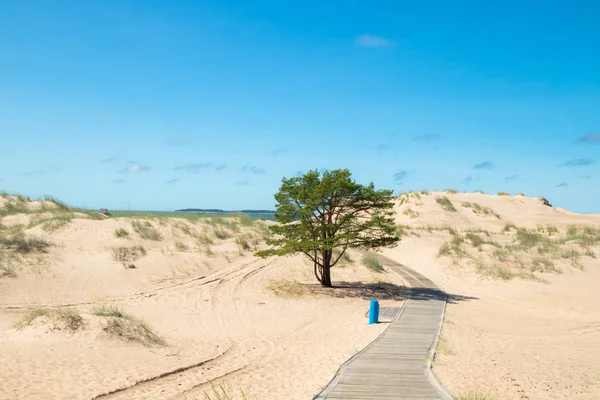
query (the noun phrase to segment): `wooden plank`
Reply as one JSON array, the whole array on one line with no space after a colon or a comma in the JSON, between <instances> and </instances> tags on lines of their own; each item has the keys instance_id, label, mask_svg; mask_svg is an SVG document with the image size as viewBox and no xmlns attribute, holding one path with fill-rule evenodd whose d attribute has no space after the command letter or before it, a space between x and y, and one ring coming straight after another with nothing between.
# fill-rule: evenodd
<instances>
[{"instance_id":1,"label":"wooden plank","mask_svg":"<svg viewBox=\"0 0 600 400\"><path fill-rule=\"evenodd\" d=\"M372 343L341 366L337 374L323 391L313 399L344 400L378 399L385 400L398 400L403 399L428 400L451 399L450 395L432 377L428 362L439 334L445 309L446 295L433 282L414 270L378 255L381 262L387 269L402 276L412 288L410 296L403 308L382 308L384 318L395 318L388 328Z\"/></svg>"}]
</instances>

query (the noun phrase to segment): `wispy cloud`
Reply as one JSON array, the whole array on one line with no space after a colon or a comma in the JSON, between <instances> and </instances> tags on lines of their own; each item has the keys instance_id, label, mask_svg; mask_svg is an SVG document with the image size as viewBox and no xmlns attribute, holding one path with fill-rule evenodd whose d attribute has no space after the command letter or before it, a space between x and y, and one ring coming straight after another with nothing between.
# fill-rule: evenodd
<instances>
[{"instance_id":1,"label":"wispy cloud","mask_svg":"<svg viewBox=\"0 0 600 400\"><path fill-rule=\"evenodd\" d=\"M600 144L600 133L590 133L586 135L577 140L578 143L596 143Z\"/></svg>"},{"instance_id":2,"label":"wispy cloud","mask_svg":"<svg viewBox=\"0 0 600 400\"><path fill-rule=\"evenodd\" d=\"M113 183L118 184L124 184L127 182L123 179L115 179L111 182Z\"/></svg>"},{"instance_id":3,"label":"wispy cloud","mask_svg":"<svg viewBox=\"0 0 600 400\"><path fill-rule=\"evenodd\" d=\"M243 172L247 172L257 174L261 174L265 173L265 172L264 168L256 166L246 165L242 167L241 171Z\"/></svg>"},{"instance_id":4,"label":"wispy cloud","mask_svg":"<svg viewBox=\"0 0 600 400\"><path fill-rule=\"evenodd\" d=\"M386 145L382 144L381 144L376 147L377 154L378 153L380 154L388 150L390 150L390 147Z\"/></svg>"},{"instance_id":5,"label":"wispy cloud","mask_svg":"<svg viewBox=\"0 0 600 400\"><path fill-rule=\"evenodd\" d=\"M556 187L560 187L560 188L564 187L568 187L569 185L568 183L564 182L561 183L557 185L556 186Z\"/></svg>"},{"instance_id":6,"label":"wispy cloud","mask_svg":"<svg viewBox=\"0 0 600 400\"><path fill-rule=\"evenodd\" d=\"M593 176L590 174L583 174L585 175L581 175L577 178L584 179L589 179Z\"/></svg>"},{"instance_id":7,"label":"wispy cloud","mask_svg":"<svg viewBox=\"0 0 600 400\"><path fill-rule=\"evenodd\" d=\"M355 38L355 44L362 47L380 48L383 47L391 47L395 45L393 41L379 36L368 34L364 34Z\"/></svg>"},{"instance_id":8,"label":"wispy cloud","mask_svg":"<svg viewBox=\"0 0 600 400\"><path fill-rule=\"evenodd\" d=\"M428 133L424 134L418 135L413 138L414 141L427 142L431 142L440 139L440 135L439 135L435 133Z\"/></svg>"},{"instance_id":9,"label":"wispy cloud","mask_svg":"<svg viewBox=\"0 0 600 400\"><path fill-rule=\"evenodd\" d=\"M401 170L396 173L393 176L395 183L399 185L403 184L408 177L412 174L412 171L406 170Z\"/></svg>"},{"instance_id":10,"label":"wispy cloud","mask_svg":"<svg viewBox=\"0 0 600 400\"><path fill-rule=\"evenodd\" d=\"M281 149L276 149L267 153L267 155L277 157L275 156L279 156L287 152L287 149L285 149L279 148Z\"/></svg>"},{"instance_id":11,"label":"wispy cloud","mask_svg":"<svg viewBox=\"0 0 600 400\"><path fill-rule=\"evenodd\" d=\"M193 163L177 166L173 168L174 170L179 171L183 171L193 173L197 173L204 169L208 168L212 166L212 162L207 162L205 163Z\"/></svg>"},{"instance_id":12,"label":"wispy cloud","mask_svg":"<svg viewBox=\"0 0 600 400\"><path fill-rule=\"evenodd\" d=\"M118 171L119 173L132 174L132 173L147 172L151 170L151 168L150 167L143 164L137 162L131 161L130 163L129 161L128 166L127 166Z\"/></svg>"},{"instance_id":13,"label":"wispy cloud","mask_svg":"<svg viewBox=\"0 0 600 400\"><path fill-rule=\"evenodd\" d=\"M522 179L521 175L517 174L511 174L513 175L506 176L505 179L507 181L515 181L520 180Z\"/></svg>"},{"instance_id":14,"label":"wispy cloud","mask_svg":"<svg viewBox=\"0 0 600 400\"><path fill-rule=\"evenodd\" d=\"M473 166L473 169L483 169L490 170L494 168L494 163L490 161L484 161Z\"/></svg>"},{"instance_id":15,"label":"wispy cloud","mask_svg":"<svg viewBox=\"0 0 600 400\"><path fill-rule=\"evenodd\" d=\"M108 163L112 163L120 160L120 157L118 155L114 155L114 156L106 158L102 160L100 160L100 163L104 163L104 164Z\"/></svg>"},{"instance_id":16,"label":"wispy cloud","mask_svg":"<svg viewBox=\"0 0 600 400\"><path fill-rule=\"evenodd\" d=\"M167 180L165 183L165 185L172 185L178 182L179 180L175 178L173 179Z\"/></svg>"},{"instance_id":17,"label":"wispy cloud","mask_svg":"<svg viewBox=\"0 0 600 400\"><path fill-rule=\"evenodd\" d=\"M44 175L48 172L46 169L37 169L33 170L27 171L24 173L25 176L30 177L35 177L39 176Z\"/></svg>"},{"instance_id":18,"label":"wispy cloud","mask_svg":"<svg viewBox=\"0 0 600 400\"><path fill-rule=\"evenodd\" d=\"M248 181L239 181L234 183L236 184L234 185L245 186L246 186L250 184L250 182Z\"/></svg>"},{"instance_id":19,"label":"wispy cloud","mask_svg":"<svg viewBox=\"0 0 600 400\"><path fill-rule=\"evenodd\" d=\"M219 164L221 165L217 165L215 168L216 171L221 171L227 168L228 165L226 164Z\"/></svg>"},{"instance_id":20,"label":"wispy cloud","mask_svg":"<svg viewBox=\"0 0 600 400\"><path fill-rule=\"evenodd\" d=\"M567 161L562 164L560 164L560 166L569 167L574 167L587 166L591 165L595 163L595 160L588 158L579 158L577 159L572 159Z\"/></svg>"},{"instance_id":21,"label":"wispy cloud","mask_svg":"<svg viewBox=\"0 0 600 400\"><path fill-rule=\"evenodd\" d=\"M468 184L472 182L477 182L480 180L480 176L478 175L472 176L474 175L469 175L461 182L467 184Z\"/></svg>"},{"instance_id":22,"label":"wispy cloud","mask_svg":"<svg viewBox=\"0 0 600 400\"><path fill-rule=\"evenodd\" d=\"M176 136L171 136L166 138L165 143L169 146L177 147L184 146L192 144L192 139L188 136L178 135L174 135Z\"/></svg>"}]
</instances>

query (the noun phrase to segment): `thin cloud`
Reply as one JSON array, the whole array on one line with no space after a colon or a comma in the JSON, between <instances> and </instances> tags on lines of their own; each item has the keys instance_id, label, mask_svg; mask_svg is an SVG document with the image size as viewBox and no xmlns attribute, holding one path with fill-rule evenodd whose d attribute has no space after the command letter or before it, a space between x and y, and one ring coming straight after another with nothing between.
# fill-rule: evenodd
<instances>
[{"instance_id":1,"label":"thin cloud","mask_svg":"<svg viewBox=\"0 0 600 400\"><path fill-rule=\"evenodd\" d=\"M559 166L570 167L576 167L587 166L591 165L595 163L595 160L587 158L581 158L577 159L573 159L569 160Z\"/></svg>"},{"instance_id":2,"label":"thin cloud","mask_svg":"<svg viewBox=\"0 0 600 400\"><path fill-rule=\"evenodd\" d=\"M118 184L124 184L127 182L123 179L115 179L111 182L113 183Z\"/></svg>"},{"instance_id":3,"label":"thin cloud","mask_svg":"<svg viewBox=\"0 0 600 400\"><path fill-rule=\"evenodd\" d=\"M166 137L165 142L168 146L179 147L189 145L193 142L192 141L188 136L184 136L177 135L175 136Z\"/></svg>"},{"instance_id":4,"label":"thin cloud","mask_svg":"<svg viewBox=\"0 0 600 400\"><path fill-rule=\"evenodd\" d=\"M120 160L120 157L118 155L114 155L116 156L109 157L102 160L100 160L100 163L106 164L107 163L112 163Z\"/></svg>"},{"instance_id":5,"label":"thin cloud","mask_svg":"<svg viewBox=\"0 0 600 400\"><path fill-rule=\"evenodd\" d=\"M411 171L405 170L401 170L393 175L394 180L396 184L400 185L404 183L404 181L408 178L411 173Z\"/></svg>"},{"instance_id":6,"label":"thin cloud","mask_svg":"<svg viewBox=\"0 0 600 400\"><path fill-rule=\"evenodd\" d=\"M472 176L474 175L469 175L461 182L468 184L472 182L477 182L480 180L480 176L478 175Z\"/></svg>"},{"instance_id":7,"label":"thin cloud","mask_svg":"<svg viewBox=\"0 0 600 400\"><path fill-rule=\"evenodd\" d=\"M563 188L561 187L567 187L570 185L567 183L563 182L559 184L555 187Z\"/></svg>"},{"instance_id":8,"label":"thin cloud","mask_svg":"<svg viewBox=\"0 0 600 400\"><path fill-rule=\"evenodd\" d=\"M272 156L274 157L279 156L287 152L287 150L285 149L275 149L275 150L268 152L267 155Z\"/></svg>"},{"instance_id":9,"label":"thin cloud","mask_svg":"<svg viewBox=\"0 0 600 400\"><path fill-rule=\"evenodd\" d=\"M216 171L221 171L227 168L228 165L226 164L219 164L221 165L217 165L215 168Z\"/></svg>"},{"instance_id":10,"label":"thin cloud","mask_svg":"<svg viewBox=\"0 0 600 400\"><path fill-rule=\"evenodd\" d=\"M522 176L518 174L514 174L506 177L505 178L506 181L512 181L521 180Z\"/></svg>"},{"instance_id":11,"label":"thin cloud","mask_svg":"<svg viewBox=\"0 0 600 400\"><path fill-rule=\"evenodd\" d=\"M386 145L382 144L381 144L376 147L377 154L378 153L380 154L388 150L390 150L390 147Z\"/></svg>"},{"instance_id":12,"label":"thin cloud","mask_svg":"<svg viewBox=\"0 0 600 400\"><path fill-rule=\"evenodd\" d=\"M212 166L212 163L208 162L204 163L192 163L174 167L173 169L177 171L183 171L191 173L197 173L204 169L208 168Z\"/></svg>"},{"instance_id":13,"label":"thin cloud","mask_svg":"<svg viewBox=\"0 0 600 400\"><path fill-rule=\"evenodd\" d=\"M577 178L584 179L589 179L593 176L590 174L583 174L585 175L581 175Z\"/></svg>"},{"instance_id":14,"label":"thin cloud","mask_svg":"<svg viewBox=\"0 0 600 400\"><path fill-rule=\"evenodd\" d=\"M599 143L600 145L600 133L590 133L586 135L577 140L577 143Z\"/></svg>"},{"instance_id":15,"label":"thin cloud","mask_svg":"<svg viewBox=\"0 0 600 400\"><path fill-rule=\"evenodd\" d=\"M178 182L179 180L175 178L173 179L167 180L165 183L165 185L172 185Z\"/></svg>"},{"instance_id":16,"label":"thin cloud","mask_svg":"<svg viewBox=\"0 0 600 400\"><path fill-rule=\"evenodd\" d=\"M428 143L440 139L440 135L439 135L435 133L426 133L428 134L423 134L415 136L413 139L415 141L426 142Z\"/></svg>"},{"instance_id":17,"label":"thin cloud","mask_svg":"<svg viewBox=\"0 0 600 400\"><path fill-rule=\"evenodd\" d=\"M234 183L236 184L234 185L245 186L246 186L250 184L250 182L248 181L239 181Z\"/></svg>"},{"instance_id":18,"label":"thin cloud","mask_svg":"<svg viewBox=\"0 0 600 400\"><path fill-rule=\"evenodd\" d=\"M355 38L355 44L362 47L378 48L387 47L391 47L395 45L394 42L382 37L374 35L368 34L364 34Z\"/></svg>"},{"instance_id":19,"label":"thin cloud","mask_svg":"<svg viewBox=\"0 0 600 400\"><path fill-rule=\"evenodd\" d=\"M478 164L474 165L473 169L483 169L490 170L494 168L494 163L490 161L485 161Z\"/></svg>"},{"instance_id":20,"label":"thin cloud","mask_svg":"<svg viewBox=\"0 0 600 400\"><path fill-rule=\"evenodd\" d=\"M36 170L31 170L24 173L25 176L30 177L35 177L39 176L44 175L48 172L46 169L34 169Z\"/></svg>"},{"instance_id":21,"label":"thin cloud","mask_svg":"<svg viewBox=\"0 0 600 400\"><path fill-rule=\"evenodd\" d=\"M140 163L131 161L128 166L118 171L119 173L132 174L132 173L147 172L151 170L151 168L150 167Z\"/></svg>"},{"instance_id":22,"label":"thin cloud","mask_svg":"<svg viewBox=\"0 0 600 400\"><path fill-rule=\"evenodd\" d=\"M261 174L265 173L265 172L264 168L256 166L246 165L242 168L241 172L247 172L257 174Z\"/></svg>"}]
</instances>

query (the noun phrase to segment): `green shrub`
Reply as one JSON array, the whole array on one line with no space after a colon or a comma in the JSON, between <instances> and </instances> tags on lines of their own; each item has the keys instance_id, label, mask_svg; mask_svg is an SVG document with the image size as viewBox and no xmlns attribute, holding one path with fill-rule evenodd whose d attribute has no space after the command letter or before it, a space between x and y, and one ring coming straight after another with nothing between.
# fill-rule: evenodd
<instances>
[{"instance_id":1,"label":"green shrub","mask_svg":"<svg viewBox=\"0 0 600 400\"><path fill-rule=\"evenodd\" d=\"M376 272L380 273L384 271L383 266L376 257L369 255L365 255L362 259L362 263L369 269L375 272Z\"/></svg>"}]
</instances>

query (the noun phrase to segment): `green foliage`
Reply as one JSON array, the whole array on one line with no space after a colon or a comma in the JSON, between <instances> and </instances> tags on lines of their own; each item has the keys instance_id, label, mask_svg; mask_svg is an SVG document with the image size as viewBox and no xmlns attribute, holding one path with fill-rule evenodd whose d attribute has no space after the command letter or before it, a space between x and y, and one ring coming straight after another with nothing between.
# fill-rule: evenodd
<instances>
[{"instance_id":1,"label":"green foliage","mask_svg":"<svg viewBox=\"0 0 600 400\"><path fill-rule=\"evenodd\" d=\"M443 197L436 197L436 202L440 205L443 210L451 212L457 212L457 211L452 202L445 196L441 196Z\"/></svg>"},{"instance_id":2,"label":"green foliage","mask_svg":"<svg viewBox=\"0 0 600 400\"><path fill-rule=\"evenodd\" d=\"M42 239L34 237L27 237L24 233L20 232L12 236L6 237L0 237L0 248L3 247L11 250L17 253L25 254L32 253L39 253L46 252L46 250L50 245L49 243Z\"/></svg>"},{"instance_id":3,"label":"green foliage","mask_svg":"<svg viewBox=\"0 0 600 400\"><path fill-rule=\"evenodd\" d=\"M500 219L500 215L499 215L492 209L488 207L482 206L481 205L477 203L464 202L463 201L462 206L466 208L471 208L476 215L492 215L499 219Z\"/></svg>"},{"instance_id":4,"label":"green foliage","mask_svg":"<svg viewBox=\"0 0 600 400\"><path fill-rule=\"evenodd\" d=\"M318 170L310 171L303 176L283 179L281 188L275 196L277 203L277 210L275 216L279 224L269 227L276 236L266 242L274 247L255 253L259 257L282 256L298 253L303 253L313 261L315 277L323 286L331 286L330 268L339 261L340 257L333 259L333 249L338 248L343 252L348 248L374 249L396 245L400 239L397 235L393 217L394 213L393 190L375 190L374 184L360 185L351 178L351 172L345 168L340 170L326 171L321 175Z\"/></svg>"},{"instance_id":5,"label":"green foliage","mask_svg":"<svg viewBox=\"0 0 600 400\"><path fill-rule=\"evenodd\" d=\"M63 324L65 329L74 331L83 326L83 319L79 313L75 309L65 308L52 309L44 308L31 308L24 313L19 321L14 326L19 330L20 330L32 324L35 319L44 316L51 318L55 323L59 322Z\"/></svg>"}]
</instances>

